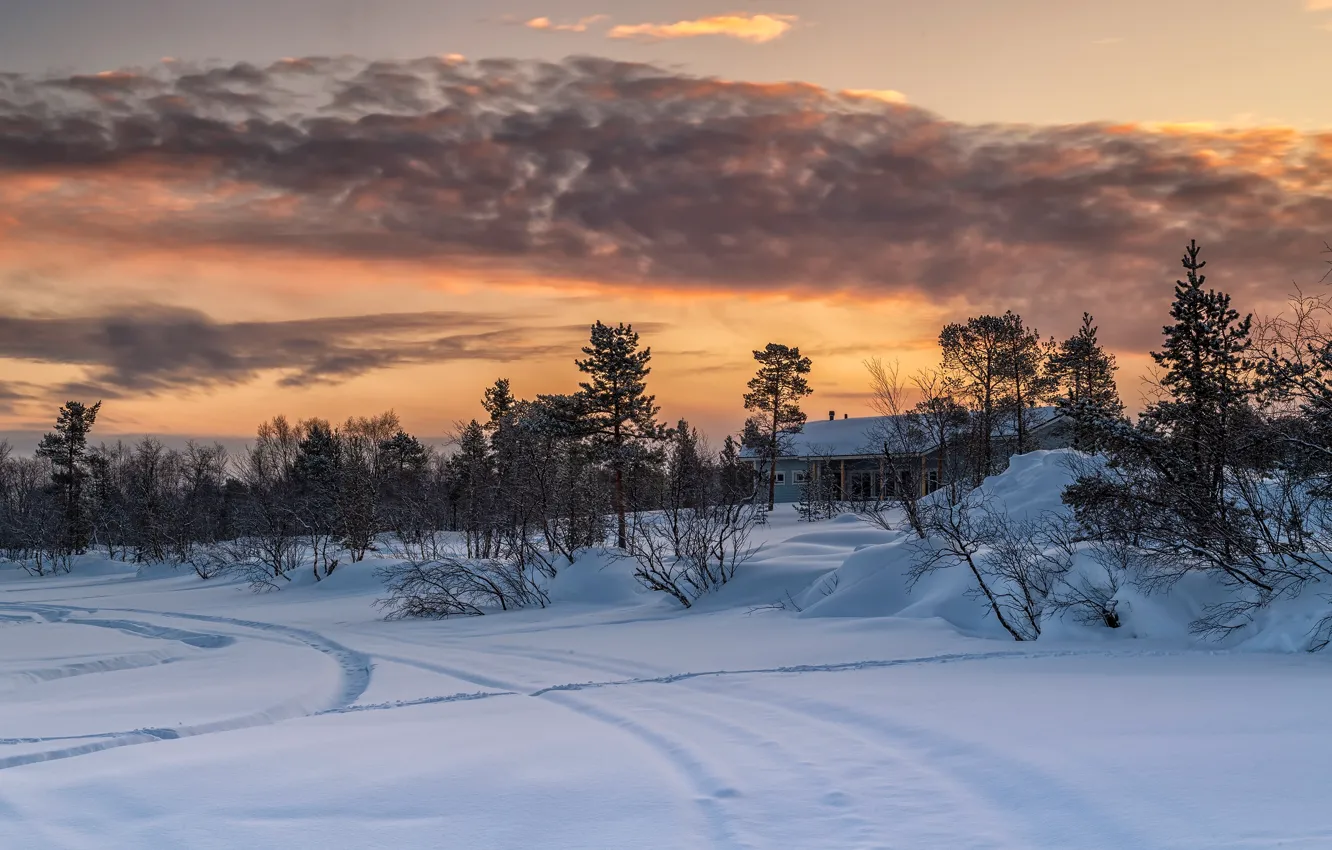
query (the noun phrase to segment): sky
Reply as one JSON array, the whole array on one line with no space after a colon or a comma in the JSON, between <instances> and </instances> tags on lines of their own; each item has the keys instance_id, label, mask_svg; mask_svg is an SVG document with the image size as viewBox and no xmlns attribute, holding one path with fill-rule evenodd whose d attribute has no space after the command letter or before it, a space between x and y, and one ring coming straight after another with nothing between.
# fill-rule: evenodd
<instances>
[{"instance_id":1,"label":"sky","mask_svg":"<svg viewBox=\"0 0 1332 850\"><path fill-rule=\"evenodd\" d=\"M1322 286L1332 200L1332 0L875 0L680 2L337 0L0 0L0 430L20 445L48 426L60 401L104 399L99 433L242 438L272 414L339 420L395 408L411 431L433 437L478 414L482 389L503 375L521 396L575 389L574 359L592 321L632 323L653 351L652 388L668 421L687 416L716 439L739 427L752 350L775 340L813 357L811 416L870 413L864 359L899 360L905 373L935 362L939 327L974 314L1015 309L1044 335L1071 336L1085 309L1121 362L1121 393L1135 405L1189 239L1202 243L1212 284L1232 293L1240 310L1270 314L1294 288Z\"/></svg>"}]
</instances>

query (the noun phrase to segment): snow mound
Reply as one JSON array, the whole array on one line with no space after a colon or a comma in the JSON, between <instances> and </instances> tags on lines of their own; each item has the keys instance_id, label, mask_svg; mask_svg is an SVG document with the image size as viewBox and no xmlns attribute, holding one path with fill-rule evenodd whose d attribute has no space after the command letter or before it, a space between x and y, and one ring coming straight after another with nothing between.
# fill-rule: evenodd
<instances>
[{"instance_id":1,"label":"snow mound","mask_svg":"<svg viewBox=\"0 0 1332 850\"><path fill-rule=\"evenodd\" d=\"M970 571L962 564L932 572L911 586L908 575L916 559L916 542L910 534L898 533L888 541L863 546L845 558L838 568L819 577L796 598L803 618L848 618L887 617L942 620L963 635L1010 639L978 592ZM1327 594L1315 588L1298 598L1278 600L1220 644L1195 637L1189 628L1209 607L1227 600L1230 591L1209 575L1193 573L1165 591L1150 593L1125 580L1113 597L1123 624L1115 630L1098 623L1088 624L1071 615L1046 614L1039 639L1068 641L1149 640L1175 645L1196 645L1260 651L1294 652L1308 650L1312 629L1332 608ZM1070 461L1078 455L1071 450L1048 450L1014 457L1008 470L986 479L979 489L985 501L993 509L1019 522L1068 511L1060 496L1073 477ZM1066 581L1105 584L1106 568L1085 549L1078 551ZM828 542L840 536L844 545L873 535L830 527L825 537L816 532L798 535L789 541Z\"/></svg>"},{"instance_id":2,"label":"snow mound","mask_svg":"<svg viewBox=\"0 0 1332 850\"><path fill-rule=\"evenodd\" d=\"M548 590L551 602L596 605L610 605L640 603L648 592L633 578L633 562L601 550L589 550L579 554L572 564L567 564L559 569L554 579L550 580Z\"/></svg>"}]
</instances>

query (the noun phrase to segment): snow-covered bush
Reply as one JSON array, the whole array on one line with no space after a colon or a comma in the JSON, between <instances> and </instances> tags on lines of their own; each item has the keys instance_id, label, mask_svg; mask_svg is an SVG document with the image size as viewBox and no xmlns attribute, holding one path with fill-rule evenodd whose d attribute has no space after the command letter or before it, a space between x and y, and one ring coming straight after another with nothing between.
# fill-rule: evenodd
<instances>
[{"instance_id":1,"label":"snow-covered bush","mask_svg":"<svg viewBox=\"0 0 1332 850\"><path fill-rule=\"evenodd\" d=\"M635 562L634 575L642 585L654 591L664 592L689 608L698 597L725 585L734 578L737 570L757 552L757 547L751 544L751 532L757 521L757 508L752 504L721 504L687 510L669 518L662 514L644 514L633 517L624 552Z\"/></svg>"},{"instance_id":2,"label":"snow-covered bush","mask_svg":"<svg viewBox=\"0 0 1332 850\"><path fill-rule=\"evenodd\" d=\"M549 597L541 574L529 565L516 560L470 559L447 556L427 561L406 561L379 567L376 573L386 584L387 596L377 600L376 605L385 611L388 619L419 618L443 619L452 616L477 616L494 609L507 610L548 605Z\"/></svg>"}]
</instances>

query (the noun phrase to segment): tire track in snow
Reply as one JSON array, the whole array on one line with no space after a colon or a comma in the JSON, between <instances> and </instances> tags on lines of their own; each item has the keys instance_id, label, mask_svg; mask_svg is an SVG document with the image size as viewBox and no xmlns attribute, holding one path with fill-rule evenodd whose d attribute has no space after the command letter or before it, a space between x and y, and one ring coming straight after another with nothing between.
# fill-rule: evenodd
<instances>
[{"instance_id":1,"label":"tire track in snow","mask_svg":"<svg viewBox=\"0 0 1332 850\"><path fill-rule=\"evenodd\" d=\"M785 789L811 789L812 799L793 801L785 811L819 812L832 817L844 825L839 835L858 835L856 847L876 837L874 828L862 814L855 798L836 789L832 777L812 761L800 758L789 744L725 719L721 714L698 710L691 705L672 700L663 715L692 721L693 725L722 732L728 741L746 741L748 752L761 756L765 765L761 772L765 779L779 774L791 776L795 780L782 784ZM523 659L571 666L622 676L631 676L649 666L626 658L572 650L568 651L545 650L524 646L500 645L478 649L455 643L450 650ZM733 787L745 783L721 781L718 777L714 797L725 799L761 797L765 801L770 799L766 791L754 796ZM758 705L771 709L768 704L735 696L711 694L711 696L741 703L749 710ZM657 666L658 679L672 677ZM788 713L804 721L808 719L794 713ZM770 841L779 840L779 836L769 836Z\"/></svg>"},{"instance_id":2,"label":"tire track in snow","mask_svg":"<svg viewBox=\"0 0 1332 850\"><path fill-rule=\"evenodd\" d=\"M522 686L458 667L380 652L369 652L368 657L449 676L479 686L496 689L485 693L491 696L508 695L542 697L555 693L660 684L672 684L705 678L850 672L897 667L1000 660L1036 660L1075 657L1165 657L1186 654L1199 654L1199 650L1135 650L1125 651L1103 650L1053 650L1044 652L1001 651L982 653L953 653L918 657L821 664L807 664L760 668L720 669L608 680L561 683L530 690ZM596 670L599 665L608 673L623 672L607 665L578 663L580 657L554 653L535 653L512 651L507 646L493 652L490 648L472 649L450 645L448 649L480 656L494 655L541 661L558 661ZM1224 650L1204 654L1227 654ZM440 697L429 697L437 701L447 701Z\"/></svg>"},{"instance_id":3,"label":"tire track in snow","mask_svg":"<svg viewBox=\"0 0 1332 850\"><path fill-rule=\"evenodd\" d=\"M824 664L806 664L775 667L729 669L679 673L653 677L643 677L597 682L570 683L549 686L530 694L537 697L555 691L573 691L644 684L668 684L701 678L724 677L748 675L775 675L843 672L931 664L942 664L985 660L1058 658L1091 655L1121 655L1126 654L1096 650L1068 650L1043 652L1002 651L982 653L955 653L899 659L869 660Z\"/></svg>"},{"instance_id":4,"label":"tire track in snow","mask_svg":"<svg viewBox=\"0 0 1332 850\"><path fill-rule=\"evenodd\" d=\"M1025 816L1019 827L1028 834L1025 846L1042 847L1087 846L1088 836L1095 836L1104 850L1149 850L1157 846L1143 836L1129 831L1113 814L1104 811L1088 795L1034 765L970 741L964 741L935 730L864 713L847 706L794 695L772 695L790 710L863 732L901 753L912 753L917 761L945 774L997 809Z\"/></svg>"},{"instance_id":5,"label":"tire track in snow","mask_svg":"<svg viewBox=\"0 0 1332 850\"><path fill-rule=\"evenodd\" d=\"M42 668L27 668L19 670L0 670L0 680L10 679L21 685L46 682L86 675L148 668L184 660L190 656L161 652L145 652L120 655Z\"/></svg>"},{"instance_id":6,"label":"tire track in snow","mask_svg":"<svg viewBox=\"0 0 1332 850\"><path fill-rule=\"evenodd\" d=\"M629 718L588 704L573 694L546 689L528 694L522 687L462 668L377 653L373 657L437 673L487 688L499 689L500 693L488 692L488 696L510 695L538 699L561 707L594 722L614 728L639 740L672 767L693 794L693 802L702 817L713 847L719 850L738 850L748 845L739 842L734 833L730 818L722 807L722 802L735 794L734 790L685 745ZM472 652L483 657L487 653L483 648Z\"/></svg>"},{"instance_id":7,"label":"tire track in snow","mask_svg":"<svg viewBox=\"0 0 1332 850\"><path fill-rule=\"evenodd\" d=\"M810 846L866 846L887 839L893 830L872 824L864 814L883 808L885 799L877 794L870 800L842 789L831 773L816 765L829 752L863 753L868 745L874 750L879 774L886 765L895 778L910 774L919 781L897 783L892 791L909 799L903 809L940 813L940 820L951 821L939 800L963 796L972 809L979 803L992 813L991 827L1004 835L949 846L998 849L1018 846L1007 813L957 783L950 775L817 716L789 709L777 702L753 698L732 691L693 689L697 696L737 703L752 715L755 708L792 718L809 734L801 735L801 729L784 730L780 740L729 721L727 715L747 716L740 712L698 710L693 701L670 700L665 716L691 718L695 724L724 733L727 740L748 742L747 752L761 755L766 766L761 769L764 778L784 771L796 780L779 786L777 793L796 788L827 789L808 799L799 799L780 811L818 812L834 817L845 826L831 845L814 840ZM622 657L506 646L469 649L460 645L450 649L561 663L625 676L646 666ZM984 653L942 655L917 658L764 668L760 673L800 673L874 669L909 664L923 664L1001 658L1060 656L1062 652L1032 653L999 651ZM593 683L598 687L614 687L618 685L687 683L699 679L743 675L749 671L737 670L635 677L606 683ZM792 741L806 740L838 739L851 745L833 749L816 749L812 758L802 759ZM755 821L756 826L768 826L769 818ZM790 839L771 835L770 842ZM551 686L563 692L571 686ZM534 694L554 693L549 688Z\"/></svg>"},{"instance_id":8,"label":"tire track in snow","mask_svg":"<svg viewBox=\"0 0 1332 850\"><path fill-rule=\"evenodd\" d=\"M513 691L484 691L480 692L471 692L370 704L359 704L338 708L328 709L318 712L314 716L322 716L336 714L346 714L371 711L379 711L426 705L456 702L473 701L502 696L516 696L521 694Z\"/></svg>"},{"instance_id":9,"label":"tire track in snow","mask_svg":"<svg viewBox=\"0 0 1332 850\"><path fill-rule=\"evenodd\" d=\"M760 815L749 819L752 831L768 833L758 838L758 846L798 846L802 848L864 846L883 837L863 814L880 801L866 803L841 790L833 775L816 760L803 758L788 740L795 738L786 727L779 738L726 719L730 714L750 718L756 706L769 709L774 707L734 696L696 691L695 695L742 704L743 712L713 711L695 701L683 702L663 692L653 706L668 722L681 719L689 723L688 739L697 741L699 730L720 733L723 739L720 747L714 744L706 748L712 757L733 769L739 761L721 758L724 748L738 745L748 758L763 764L751 764L715 796L733 800L736 807L748 804L764 808ZM791 833L802 828L808 833L797 843ZM838 825L835 832L829 835L829 819ZM782 781L772 783L773 777L783 777Z\"/></svg>"},{"instance_id":10,"label":"tire track in snow","mask_svg":"<svg viewBox=\"0 0 1332 850\"><path fill-rule=\"evenodd\" d=\"M816 732L812 740L840 739L843 745L817 750L817 759L830 752L847 753L873 757L875 776L891 776L895 781L892 788L873 792L867 805L877 811L885 811L895 800L899 809L924 820L933 817L952 826L957 821L955 812L972 811L978 803L990 814L989 829L1002 832L1000 837L981 829L967 836L942 836L918 837L919 844L902 844L902 823L895 821L875 835L863 838L878 847L891 836L896 846L945 846L953 850L1002 850L1027 844L1013 835L1010 813L957 782L954 776L856 729L830 720L816 713L792 708L775 696L769 699L755 697L752 687L743 691L703 689L703 682L695 682L691 688L695 695L738 702L752 712L757 709L788 716ZM824 785L832 789L822 802L841 804L855 801L857 796L844 792L831 780ZM844 841L832 847L849 846ZM722 679L717 685L729 685Z\"/></svg>"},{"instance_id":11,"label":"tire track in snow","mask_svg":"<svg viewBox=\"0 0 1332 850\"><path fill-rule=\"evenodd\" d=\"M0 603L0 610L34 614L49 622L102 626L145 637L186 642L199 639L215 648L235 639L229 635L188 632L137 620L71 618L74 613L91 615L99 613L134 614L215 624L284 637L328 655L338 664L340 671L340 691L323 710L310 712L294 702L224 720L166 728L154 727L77 736L0 739L0 743L35 744L80 740L86 742L76 746L0 758L0 770L40 762L70 758L121 747L274 724L280 721L345 709L354 704L369 687L373 666L369 656L346 647L314 631L276 624L216 616L140 609L86 608L77 606Z\"/></svg>"}]
</instances>

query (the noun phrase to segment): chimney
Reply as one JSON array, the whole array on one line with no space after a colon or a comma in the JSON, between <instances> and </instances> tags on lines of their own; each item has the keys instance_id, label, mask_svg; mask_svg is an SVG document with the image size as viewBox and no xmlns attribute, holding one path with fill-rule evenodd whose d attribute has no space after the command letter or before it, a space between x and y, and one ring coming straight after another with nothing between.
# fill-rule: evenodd
<instances>
[{"instance_id":1,"label":"chimney","mask_svg":"<svg viewBox=\"0 0 1332 850\"><path fill-rule=\"evenodd\" d=\"M844 413L843 416L844 419L848 419L850 414Z\"/></svg>"},{"instance_id":2,"label":"chimney","mask_svg":"<svg viewBox=\"0 0 1332 850\"><path fill-rule=\"evenodd\" d=\"M830 410L828 415L829 421L831 421L835 420L835 412L834 410Z\"/></svg>"}]
</instances>

